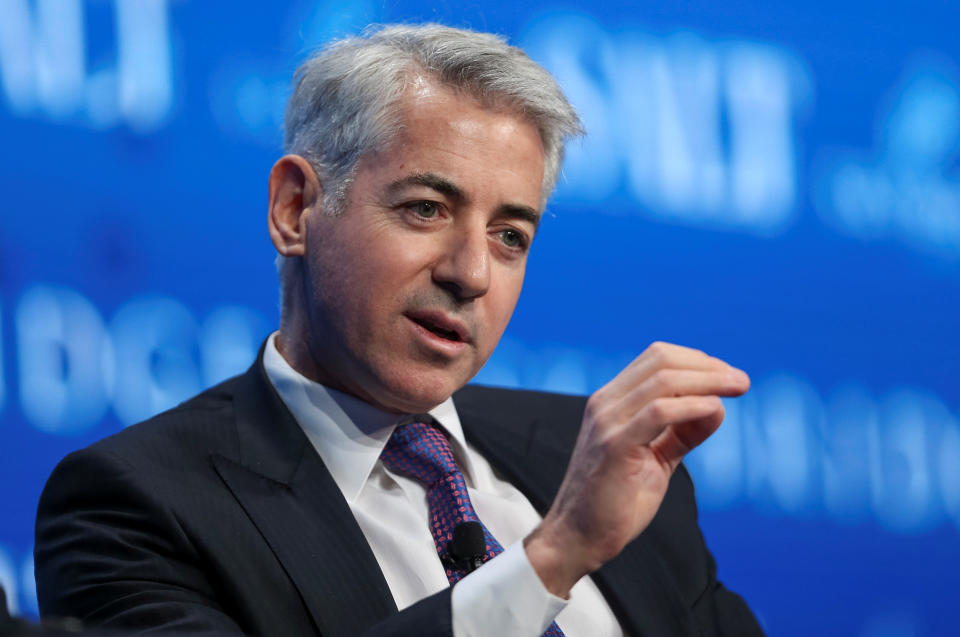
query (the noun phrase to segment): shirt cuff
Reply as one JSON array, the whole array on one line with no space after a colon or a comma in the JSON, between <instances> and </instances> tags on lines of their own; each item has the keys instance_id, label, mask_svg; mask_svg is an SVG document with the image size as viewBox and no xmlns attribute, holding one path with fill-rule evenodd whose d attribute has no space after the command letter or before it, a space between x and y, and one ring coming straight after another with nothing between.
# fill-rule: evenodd
<instances>
[{"instance_id":1,"label":"shirt cuff","mask_svg":"<svg viewBox=\"0 0 960 637\"><path fill-rule=\"evenodd\" d=\"M457 583L453 588L451 598L454 637L500 637L504 635L538 637L547 629L557 616L567 605L568 601L551 594L545 587L529 561L522 541L518 541Z\"/></svg>"}]
</instances>

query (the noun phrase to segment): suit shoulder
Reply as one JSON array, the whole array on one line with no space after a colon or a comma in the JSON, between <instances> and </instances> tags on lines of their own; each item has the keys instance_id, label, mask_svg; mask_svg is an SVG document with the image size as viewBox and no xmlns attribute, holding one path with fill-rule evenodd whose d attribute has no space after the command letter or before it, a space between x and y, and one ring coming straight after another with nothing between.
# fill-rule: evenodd
<instances>
[{"instance_id":1,"label":"suit shoulder","mask_svg":"<svg viewBox=\"0 0 960 637\"><path fill-rule=\"evenodd\" d=\"M104 438L73 454L82 456L104 454L123 459L132 464L145 461L150 462L178 459L181 463L202 455L204 459L210 450L222 447L225 441L233 437L234 410L233 397L239 377L234 377L212 387L174 407Z\"/></svg>"},{"instance_id":2,"label":"suit shoulder","mask_svg":"<svg viewBox=\"0 0 960 637\"><path fill-rule=\"evenodd\" d=\"M457 392L454 396L457 407L481 409L489 413L501 412L508 413L539 413L552 416L559 414L566 414L579 420L582 416L588 397L532 390L512 389L480 385L468 385Z\"/></svg>"},{"instance_id":3,"label":"suit shoulder","mask_svg":"<svg viewBox=\"0 0 960 637\"><path fill-rule=\"evenodd\" d=\"M462 389L454 395L454 401L469 439L471 428L498 429L535 437L554 446L568 451L572 449L580 429L587 397L538 391L510 389L471 385Z\"/></svg>"},{"instance_id":4,"label":"suit shoulder","mask_svg":"<svg viewBox=\"0 0 960 637\"><path fill-rule=\"evenodd\" d=\"M40 499L37 515L37 533L71 518L73 511L87 508L100 510L111 507L132 511L152 507L150 516L179 500L177 495L197 490L211 484L212 468L209 457L213 452L236 457L238 447L232 398L236 379L230 379L169 410L69 454L58 463L47 480Z\"/></svg>"}]
</instances>

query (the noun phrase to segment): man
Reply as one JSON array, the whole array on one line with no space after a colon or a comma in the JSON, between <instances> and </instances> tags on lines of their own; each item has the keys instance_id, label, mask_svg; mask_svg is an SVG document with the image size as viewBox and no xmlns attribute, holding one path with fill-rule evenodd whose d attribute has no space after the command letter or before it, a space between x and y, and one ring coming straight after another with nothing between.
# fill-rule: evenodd
<instances>
[{"instance_id":1,"label":"man","mask_svg":"<svg viewBox=\"0 0 960 637\"><path fill-rule=\"evenodd\" d=\"M559 168L564 140L580 132L577 117L549 75L519 51L486 34L427 26L391 27L334 44L301 66L286 118L286 154L270 172L268 226L280 258L281 324L249 371L182 405L65 459L50 478L38 512L36 562L38 593L43 613L77 616L95 625L138 630L161 628L185 633L487 635L748 634L761 632L746 605L716 581L714 565L697 528L692 487L680 459L718 427L724 414L719 397L740 395L750 384L743 372L693 349L656 343L590 399L465 387L495 349L519 297L529 248ZM449 545L451 527L473 520L482 523L481 551L488 561L474 573ZM441 478L423 478L439 465Z\"/></svg>"}]
</instances>

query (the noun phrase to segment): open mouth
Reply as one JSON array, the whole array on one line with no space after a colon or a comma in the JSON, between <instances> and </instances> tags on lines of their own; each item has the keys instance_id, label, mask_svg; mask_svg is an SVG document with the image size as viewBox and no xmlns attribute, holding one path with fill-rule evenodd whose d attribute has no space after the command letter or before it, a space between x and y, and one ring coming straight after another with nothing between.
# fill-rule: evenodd
<instances>
[{"instance_id":1,"label":"open mouth","mask_svg":"<svg viewBox=\"0 0 960 637\"><path fill-rule=\"evenodd\" d=\"M464 340L458 331L444 327L432 321L429 317L421 316L408 316L411 320L432 333L444 339L454 342L460 342Z\"/></svg>"}]
</instances>

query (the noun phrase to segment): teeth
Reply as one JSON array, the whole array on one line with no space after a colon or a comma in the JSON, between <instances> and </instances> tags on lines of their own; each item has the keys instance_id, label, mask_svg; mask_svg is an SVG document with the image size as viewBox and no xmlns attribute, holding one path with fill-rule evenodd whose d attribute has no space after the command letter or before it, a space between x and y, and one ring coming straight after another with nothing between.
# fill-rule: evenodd
<instances>
[{"instance_id":1,"label":"teeth","mask_svg":"<svg viewBox=\"0 0 960 637\"><path fill-rule=\"evenodd\" d=\"M440 327L419 318L417 322L430 331L448 340L459 341L460 339L458 334L454 331L448 330Z\"/></svg>"},{"instance_id":2,"label":"teeth","mask_svg":"<svg viewBox=\"0 0 960 637\"><path fill-rule=\"evenodd\" d=\"M459 340L456 333L437 326L430 326L427 328L440 336L449 340Z\"/></svg>"}]
</instances>

